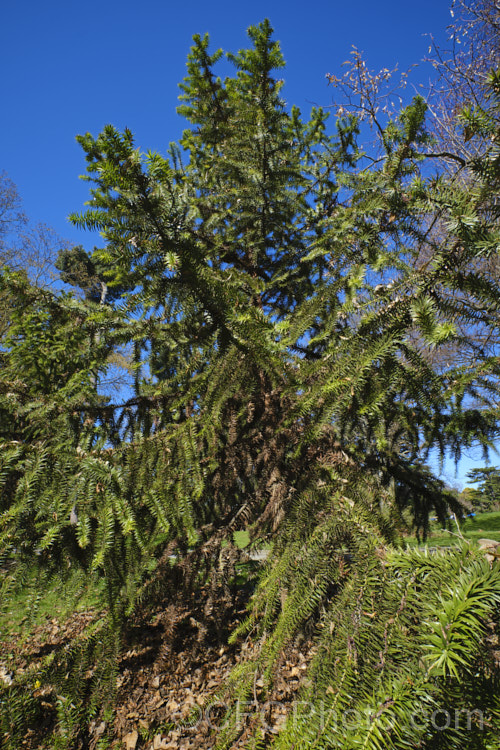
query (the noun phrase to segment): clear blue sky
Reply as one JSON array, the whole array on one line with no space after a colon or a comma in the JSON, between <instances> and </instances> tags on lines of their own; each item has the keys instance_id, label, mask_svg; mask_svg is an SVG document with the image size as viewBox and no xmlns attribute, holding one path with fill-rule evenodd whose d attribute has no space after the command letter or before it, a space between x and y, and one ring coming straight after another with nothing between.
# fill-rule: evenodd
<instances>
[{"instance_id":1,"label":"clear blue sky","mask_svg":"<svg viewBox=\"0 0 500 750\"><path fill-rule=\"evenodd\" d=\"M138 147L164 152L170 142L179 139L184 124L176 114L178 83L185 74L185 62L193 34L209 31L214 49L236 50L247 45L246 28L269 16L287 62L284 95L289 104L296 104L307 111L312 103L329 106L332 95L325 78L327 73L339 74L353 44L363 51L370 68L407 68L427 55L430 33L443 44L450 19L448 0L421 0L416 4L401 0L357 0L353 2L321 0L311 3L295 0L257 0L242 4L221 0L211 2L158 0L85 0L21 0L4 2L0 14L0 60L2 80L0 130L0 165L17 185L29 218L49 224L62 236L91 249L94 239L70 226L66 218L70 212L81 210L87 195L87 185L77 178L86 168L75 134L89 131L96 135L107 122L134 131ZM426 82L431 72L425 65L414 74L415 82ZM467 460L460 467L458 483L469 466L483 463L480 457ZM447 464L446 472L452 480L454 468Z\"/></svg>"},{"instance_id":2,"label":"clear blue sky","mask_svg":"<svg viewBox=\"0 0 500 750\"><path fill-rule=\"evenodd\" d=\"M235 50L247 45L246 28L269 16L287 60L285 98L308 111L312 102L327 106L332 98L325 76L327 72L338 73L353 44L365 52L370 67L392 67L398 62L402 70L423 57L428 50L427 32L443 39L445 26L451 21L447 0L420 0L419 4L396 0L341 2L337 0L318 0L310 4L293 0L256 0L243 4L221 0L211 2L171 0L83 0L20 0L2 3L0 14L0 53L2 84L0 130L0 169L5 169L16 184L24 200L27 214L36 221L45 221L64 236L91 246L92 242L67 224L66 215L80 208L87 195L87 186L77 178L86 169L80 149L74 139L76 134L89 131L96 135L107 122L134 131L139 147L164 152L169 142L179 138L184 123L176 114L178 83L185 74L185 62L193 34L209 31L214 47ZM421 78L427 77L429 71L421 71Z\"/></svg>"}]
</instances>

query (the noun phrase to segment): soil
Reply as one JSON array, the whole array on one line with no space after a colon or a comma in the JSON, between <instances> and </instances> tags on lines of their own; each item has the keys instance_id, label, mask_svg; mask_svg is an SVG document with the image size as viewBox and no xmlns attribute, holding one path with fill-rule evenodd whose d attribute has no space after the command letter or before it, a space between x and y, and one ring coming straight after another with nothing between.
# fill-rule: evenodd
<instances>
[{"instance_id":1,"label":"soil","mask_svg":"<svg viewBox=\"0 0 500 750\"><path fill-rule=\"evenodd\" d=\"M99 714L75 741L75 750L98 750L98 745L129 750L208 750L214 747L225 719L226 705L223 700L231 672L237 663L252 657L258 644L248 637L231 646L227 645L228 635L246 615L249 590L232 590L230 603L226 594L206 615L209 592L199 591L189 599L179 596L179 601L162 604L146 621L138 617L129 623L116 680L117 700L113 716ZM313 651L309 641L302 639L301 644L290 648L283 657L271 692L264 695L262 679L256 674L251 699L242 706L239 721L239 735L231 746L235 748L243 748L251 727L260 722L265 735L270 737L277 732L297 695ZM39 666L48 654L65 648L105 613L91 610L75 614L63 622L53 618L34 628L28 641L20 642L18 632L0 642L0 680L7 684ZM41 715L21 743L22 750L34 750L51 747L46 743L54 728L56 695L50 686L35 684L34 694L42 708ZM105 735L110 739L110 745L101 745Z\"/></svg>"}]
</instances>

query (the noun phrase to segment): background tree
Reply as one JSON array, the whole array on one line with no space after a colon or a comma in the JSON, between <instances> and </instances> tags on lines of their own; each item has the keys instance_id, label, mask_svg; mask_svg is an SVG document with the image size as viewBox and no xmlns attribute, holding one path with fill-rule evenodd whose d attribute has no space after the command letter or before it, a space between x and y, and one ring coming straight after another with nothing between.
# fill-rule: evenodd
<instances>
[{"instance_id":1,"label":"background tree","mask_svg":"<svg viewBox=\"0 0 500 750\"><path fill-rule=\"evenodd\" d=\"M430 109L429 127L443 153L441 158L448 161L448 166L455 169L462 159L462 167L478 158L490 147L477 128L464 127L464 120L457 116L465 110L478 112L490 109L488 97L488 77L500 67L500 10L495 0L458 0L452 4L453 23L448 28L449 46L444 48L437 45L431 40L432 63L437 74L432 83L432 87L428 98ZM492 117L498 117L498 113L492 112Z\"/></svg>"},{"instance_id":2,"label":"background tree","mask_svg":"<svg viewBox=\"0 0 500 750\"><path fill-rule=\"evenodd\" d=\"M32 224L22 210L22 202L16 186L5 172L0 172L0 265L7 266L12 270L26 272L32 283L38 286L49 286L53 285L57 277L54 264L58 253L68 249L68 243L59 237L55 231L43 223Z\"/></svg>"},{"instance_id":3,"label":"background tree","mask_svg":"<svg viewBox=\"0 0 500 750\"><path fill-rule=\"evenodd\" d=\"M3 171L0 175L0 248L2 264L7 264L10 256L8 248L8 236L19 230L26 222L26 218L22 211L22 202L15 185Z\"/></svg>"},{"instance_id":4,"label":"background tree","mask_svg":"<svg viewBox=\"0 0 500 750\"><path fill-rule=\"evenodd\" d=\"M498 510L500 505L500 469L497 467L482 467L480 468L475 468L468 472L467 477L472 484L478 484L478 487L470 490L468 497L474 508L483 511Z\"/></svg>"}]
</instances>

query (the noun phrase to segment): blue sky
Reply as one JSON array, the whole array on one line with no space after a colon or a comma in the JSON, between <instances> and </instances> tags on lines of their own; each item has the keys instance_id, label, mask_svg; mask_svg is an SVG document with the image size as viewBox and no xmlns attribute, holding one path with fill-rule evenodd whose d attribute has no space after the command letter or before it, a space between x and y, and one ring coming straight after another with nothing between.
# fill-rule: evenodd
<instances>
[{"instance_id":1,"label":"blue sky","mask_svg":"<svg viewBox=\"0 0 500 750\"><path fill-rule=\"evenodd\" d=\"M307 111L313 103L329 106L332 94L325 77L328 72L338 73L353 44L365 52L370 67L407 67L427 54L429 32L443 39L445 26L451 21L447 0L422 0L417 4L394 0L343 2L336 0L318 0L309 6L304 0L255 0L249 3L154 0L130 1L19 0L15 3L5 1L0 16L0 56L2 76L2 116L0 120L0 170L5 168L23 196L27 214L36 221L45 221L66 237L92 247L92 240L69 226L65 216L80 209L87 195L87 186L77 178L86 169L81 150L74 140L76 134L89 131L96 135L107 122L134 131L139 147L164 152L170 142L179 138L184 123L176 114L178 83L185 74L185 62L193 34L209 31L214 47L235 50L247 45L246 28L269 16L287 60L285 98ZM415 79L428 79L429 70L420 70Z\"/></svg>"},{"instance_id":2,"label":"blue sky","mask_svg":"<svg viewBox=\"0 0 500 750\"><path fill-rule=\"evenodd\" d=\"M249 3L154 0L138 2L110 0L78 2L71 0L13 0L4 2L0 15L0 61L2 76L2 116L0 120L0 166L17 185L29 218L49 224L63 237L92 249L95 239L73 228L66 219L69 213L81 210L89 187L77 177L86 170L83 155L74 135L88 131L96 135L107 122L134 131L138 147L165 152L169 142L179 139L184 123L176 114L178 83L185 74L185 62L193 34L209 31L214 49L236 50L247 45L246 27L269 17L286 58L284 97L307 112L313 104L329 106L333 94L326 81L326 73L339 74L353 44L363 51L370 68L395 67L404 70L427 55L430 33L443 44L450 19L448 0L421 0L417 3L394 0L343 2L336 0L317 0L309 5L303 0L255 0ZM423 65L413 73L414 84L425 83L431 74L430 66ZM462 462L457 483L470 466L483 463L480 456ZM445 471L453 482L453 466L447 464Z\"/></svg>"}]
</instances>

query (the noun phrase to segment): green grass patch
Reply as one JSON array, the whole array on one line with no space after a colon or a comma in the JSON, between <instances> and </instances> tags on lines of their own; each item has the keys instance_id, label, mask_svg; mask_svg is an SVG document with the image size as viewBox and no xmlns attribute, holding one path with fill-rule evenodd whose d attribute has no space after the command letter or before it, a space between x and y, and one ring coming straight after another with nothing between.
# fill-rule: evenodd
<instances>
[{"instance_id":1,"label":"green grass patch","mask_svg":"<svg viewBox=\"0 0 500 750\"><path fill-rule=\"evenodd\" d=\"M487 513L481 513L472 518L468 518L460 525L463 531L471 532L496 531L500 532L500 512L491 512Z\"/></svg>"},{"instance_id":2,"label":"green grass patch","mask_svg":"<svg viewBox=\"0 0 500 750\"><path fill-rule=\"evenodd\" d=\"M245 548L249 544L250 540L250 536L248 530L241 530L239 531L235 531L233 535L233 540L235 545L241 549Z\"/></svg>"},{"instance_id":3,"label":"green grass patch","mask_svg":"<svg viewBox=\"0 0 500 750\"><path fill-rule=\"evenodd\" d=\"M84 611L94 607L102 607L101 588L103 583L79 570L65 580L55 577L47 580L33 572L23 583L18 585L0 600L0 639L13 635L20 636L22 641L28 638L31 630L46 621L55 618L62 621L75 612Z\"/></svg>"},{"instance_id":4,"label":"green grass patch","mask_svg":"<svg viewBox=\"0 0 500 750\"><path fill-rule=\"evenodd\" d=\"M486 538L500 542L500 512L479 513L474 517L465 519L461 522L459 521L460 532L466 540L475 543L482 538ZM450 518L450 529L447 530L435 522L431 523L431 529L425 544L429 546L452 546L460 542L460 536L455 522ZM404 543L413 546L422 544L413 535L403 538Z\"/></svg>"}]
</instances>

